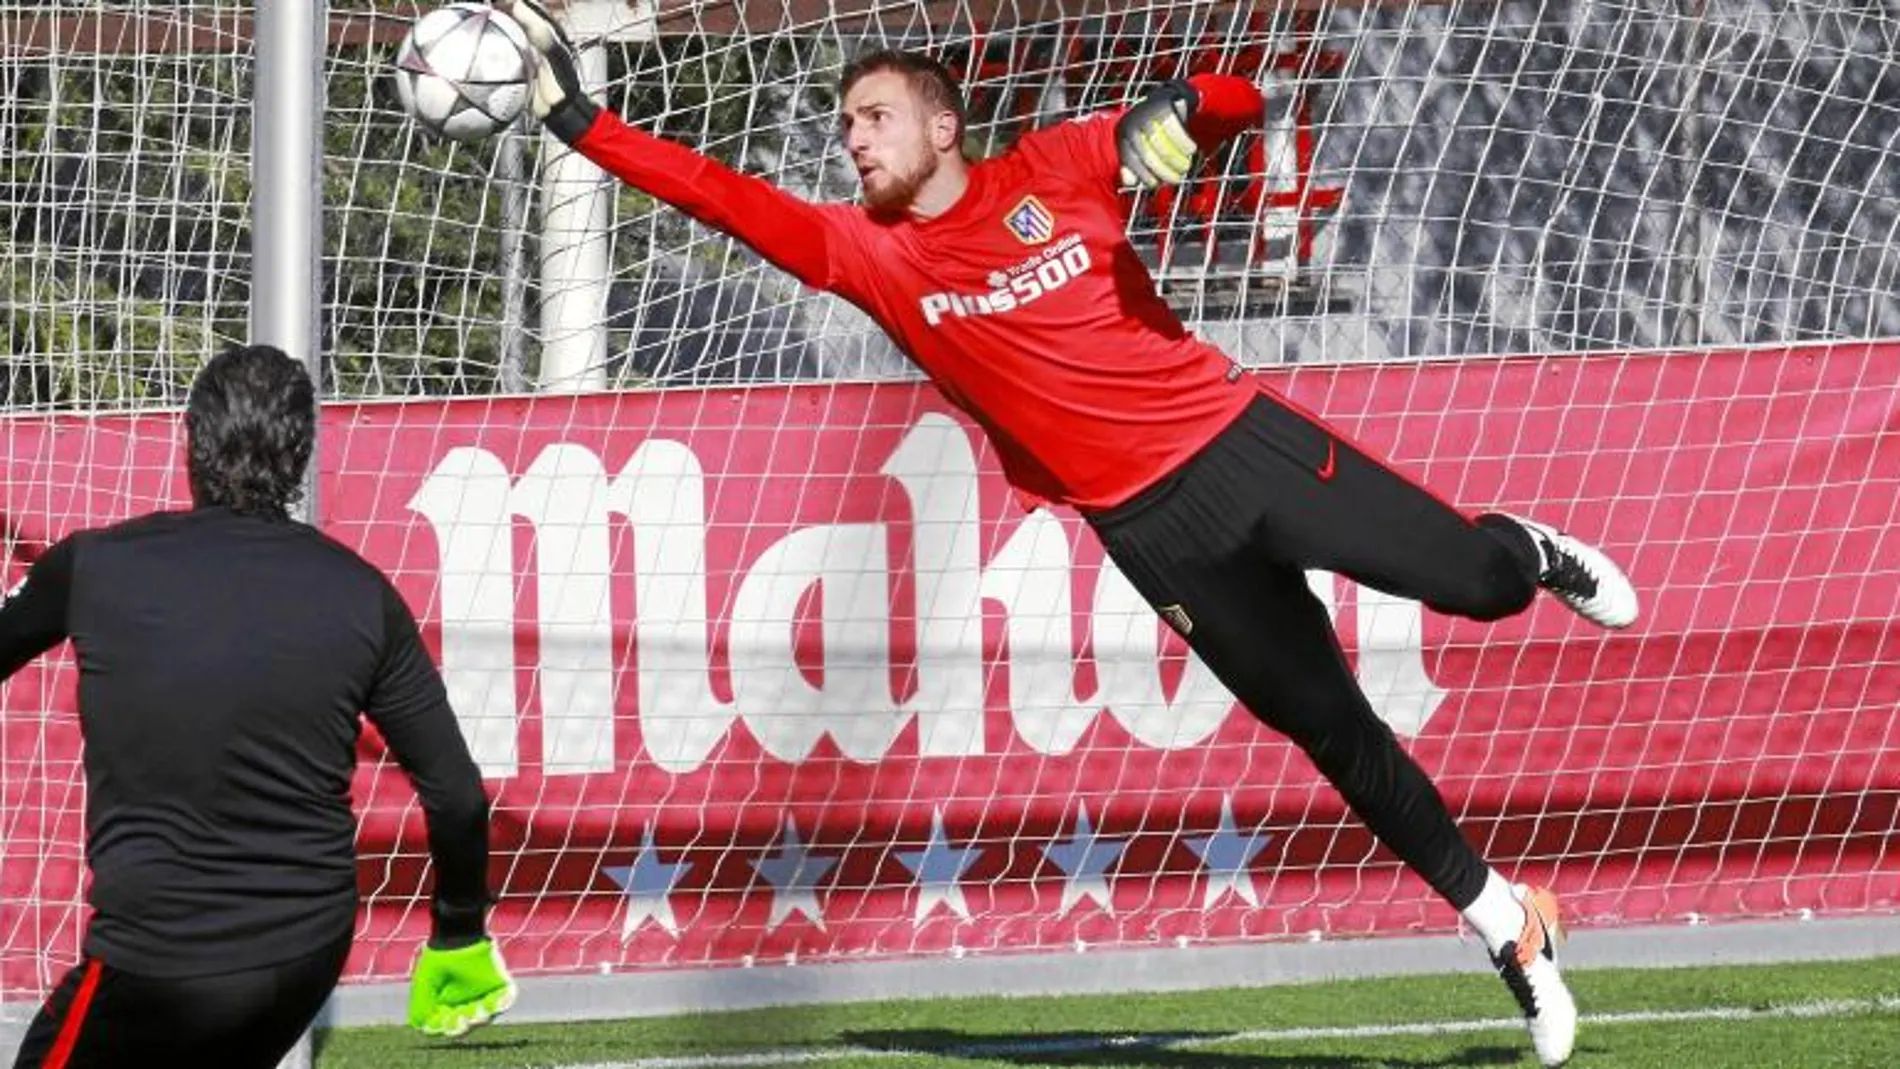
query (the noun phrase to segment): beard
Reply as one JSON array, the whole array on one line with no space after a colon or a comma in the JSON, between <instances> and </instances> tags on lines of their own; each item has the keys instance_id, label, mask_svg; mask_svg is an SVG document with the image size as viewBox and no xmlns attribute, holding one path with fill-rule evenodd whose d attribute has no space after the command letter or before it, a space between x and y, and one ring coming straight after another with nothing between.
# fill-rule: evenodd
<instances>
[{"instance_id":1,"label":"beard","mask_svg":"<svg viewBox=\"0 0 1900 1069\"><path fill-rule=\"evenodd\" d=\"M867 182L864 186L864 205L875 214L901 214L912 204L923 184L934 175L938 167L936 155L925 150L918 153L907 168L880 168L878 174L882 181L875 188Z\"/></svg>"}]
</instances>

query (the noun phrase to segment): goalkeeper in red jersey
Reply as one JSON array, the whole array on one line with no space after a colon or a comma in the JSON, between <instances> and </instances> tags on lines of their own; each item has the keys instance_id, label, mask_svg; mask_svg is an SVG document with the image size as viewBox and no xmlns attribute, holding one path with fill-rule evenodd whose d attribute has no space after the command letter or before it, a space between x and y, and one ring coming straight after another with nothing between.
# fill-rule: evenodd
<instances>
[{"instance_id":1,"label":"goalkeeper in red jersey","mask_svg":"<svg viewBox=\"0 0 1900 1069\"><path fill-rule=\"evenodd\" d=\"M1559 1065L1574 1047L1576 1008L1556 968L1557 903L1549 891L1513 885L1489 867L1460 833L1436 788L1373 711L1350 670L1327 612L1305 583L1305 569L1325 569L1449 614L1488 621L1524 611L1540 586L1600 626L1625 627L1637 616L1636 593L1601 552L1545 525L1494 513L1469 518L1272 392L1178 322L1127 240L1119 185L1180 182L1197 154L1262 119L1263 99L1247 80L1211 74L1161 85L1135 106L1031 132L1000 158L973 163L962 154L964 118L957 84L941 64L913 53L875 52L847 66L840 85L842 139L863 183L862 205L814 205L684 147L636 131L584 95L566 39L534 0L507 5L541 53L534 104L548 130L618 178L741 240L810 286L839 295L869 313L951 401L987 431L1009 480L1028 504L1065 503L1080 511L1129 580L1258 719L1294 740L1380 839L1474 925L1525 1013L1540 1059Z\"/></svg>"}]
</instances>

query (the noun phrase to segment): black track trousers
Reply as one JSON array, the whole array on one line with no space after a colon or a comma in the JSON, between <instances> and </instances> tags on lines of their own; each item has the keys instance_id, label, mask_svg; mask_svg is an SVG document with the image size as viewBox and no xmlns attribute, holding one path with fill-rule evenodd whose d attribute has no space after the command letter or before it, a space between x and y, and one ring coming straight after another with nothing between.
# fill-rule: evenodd
<instances>
[{"instance_id":1,"label":"black track trousers","mask_svg":"<svg viewBox=\"0 0 1900 1069\"><path fill-rule=\"evenodd\" d=\"M1356 681L1325 607L1306 584L1305 569L1324 569L1386 593L1422 602L1441 613L1488 621L1523 611L1536 593L1537 553L1529 537L1507 517L1468 517L1349 443L1322 422L1265 393L1191 460L1126 502L1086 517L1117 566L1254 716L1297 743L1378 839L1458 910L1470 905L1484 885L1487 865L1461 834L1437 789L1371 707Z\"/></svg>"},{"instance_id":2,"label":"black track trousers","mask_svg":"<svg viewBox=\"0 0 1900 1069\"><path fill-rule=\"evenodd\" d=\"M51 993L26 1032L15 1062L15 1069L99 1069L136 1066L191 1066L200 1069L274 1069L310 1024L339 980L351 943L347 936L321 951L278 964L206 976L157 978L122 971L91 957L83 958Z\"/></svg>"}]
</instances>

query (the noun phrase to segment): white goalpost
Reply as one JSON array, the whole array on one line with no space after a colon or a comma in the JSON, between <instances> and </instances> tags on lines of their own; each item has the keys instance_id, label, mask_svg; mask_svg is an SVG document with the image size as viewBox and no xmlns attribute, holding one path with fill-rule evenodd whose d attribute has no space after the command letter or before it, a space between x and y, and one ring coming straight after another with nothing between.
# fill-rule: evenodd
<instances>
[{"instance_id":1,"label":"white goalpost","mask_svg":"<svg viewBox=\"0 0 1900 1069\"><path fill-rule=\"evenodd\" d=\"M0 306L10 343L0 390L7 586L47 544L76 529L186 502L177 415L193 372L221 343L265 335L324 364L315 522L389 572L420 617L494 801L496 934L524 979L1239 946L1451 931L1456 917L1382 851L1292 747L1255 724L1154 617L1071 513L1022 513L978 435L852 307L805 290L730 239L598 174L529 126L473 147L430 141L402 118L388 74L397 43L428 2L341 0L306 7L317 85L278 65L267 12L236 0L0 0ZM602 101L634 122L813 199L850 199L856 184L832 133L840 66L868 46L929 48L965 78L976 154L1001 153L1022 130L1129 101L1155 80L1209 70L1246 75L1267 90L1268 117L1179 190L1129 200L1132 241L1187 324L1459 505L1529 511L1585 533L1625 561L1648 610L1635 630L1603 638L1552 607L1480 627L1315 572L1368 696L1441 786L1475 843L1502 867L1560 888L1580 930L1892 913L1900 896L1900 727L1900 515L1900 139L1900 2L1205 2L1201 0L782 0L776 3L559 3ZM0 1006L18 1022L76 958L84 923L83 784L70 655L54 653L0 692ZM347 984L402 981L427 926L427 855L417 803L371 734L357 782L363 903ZM315 170L287 172L251 146L293 123L303 100Z\"/></svg>"}]
</instances>

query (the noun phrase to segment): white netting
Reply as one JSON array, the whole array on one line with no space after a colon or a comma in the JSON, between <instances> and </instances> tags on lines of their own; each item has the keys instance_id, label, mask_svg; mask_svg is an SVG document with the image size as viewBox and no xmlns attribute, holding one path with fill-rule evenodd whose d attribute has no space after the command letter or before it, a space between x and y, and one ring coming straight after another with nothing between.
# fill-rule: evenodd
<instances>
[{"instance_id":1,"label":"white netting","mask_svg":"<svg viewBox=\"0 0 1900 1069\"><path fill-rule=\"evenodd\" d=\"M934 47L969 78L980 148L999 149L1021 125L1121 101L1154 77L1204 67L1242 71L1276 87L1269 137L1172 203L1145 205L1133 227L1154 260L1166 230L1169 291L1185 314L1255 363L1826 340L1900 333L1893 237L1900 222L1891 5L1710 3L1662 13L1645 4L1358 4L1296 16L1188 3L1143 4L1109 17L1043 4L1034 20L977 5L854 4L852 18L790 16L738 34L727 8L666 7L651 23L628 13L580 27L606 30L608 97L630 117L808 194L848 197L852 178L830 135L833 88L842 58L875 42ZM55 3L7 6L7 265L15 404L114 403L175 395L179 355L243 333L248 181L248 25L245 4ZM536 373L539 300L533 191L539 139L519 135L474 150L424 141L398 114L386 65L417 4L338 0L327 82L327 326L338 396L473 393L525 387ZM633 191L614 193L606 347L617 384L759 382L907 373L872 331Z\"/></svg>"},{"instance_id":2,"label":"white netting","mask_svg":"<svg viewBox=\"0 0 1900 1069\"><path fill-rule=\"evenodd\" d=\"M173 5L72 3L0 4L0 66L8 90L0 96L0 144L5 147L5 183L0 188L0 266L8 339L6 402L11 408L88 408L175 401L211 339L240 336L244 330L248 271L244 221L249 193L248 97L248 44L237 36L238 3Z\"/></svg>"},{"instance_id":3,"label":"white netting","mask_svg":"<svg viewBox=\"0 0 1900 1069\"><path fill-rule=\"evenodd\" d=\"M339 407L325 425L323 523L391 571L427 621L500 796L501 920L527 971L1220 939L1449 923L1312 783L1302 760L1228 722L1157 760L1200 707L1180 692L1181 658L1099 682L1125 735L1064 737L1092 715L1066 659L1129 617L1120 587L1070 585L1071 543L994 503L966 530L958 439L905 388L674 392L646 389L912 379L913 372L865 320L633 189L611 189L599 282L544 282L541 265L574 244L539 234L550 201L538 132L470 148L428 142L398 114L388 63L418 3L334 0L326 80L324 341L333 400L472 397L455 405ZM1246 74L1270 89L1269 123L1182 192L1138 202L1131 231L1190 323L1252 365L1761 345L1900 337L1900 3L1806 2L1209 5L848 3L780 5L754 26L732 4L586 5L575 33L600 40L605 99L635 122L813 197L848 198L853 182L831 134L840 63L870 44L930 47L968 77L979 152L999 151L1024 126L1126 101L1154 79L1208 69ZM1720 876L1736 891L1710 913L1892 908L1891 862L1871 842L1894 809L1877 722L1897 660L1874 618L1890 617L1892 488L1876 481L1893 358L1871 348L1772 373L1732 352L1629 365L1573 395L1544 393L1560 378L1492 363L1292 375L1290 385L1467 502L1549 506L1644 552L1664 623L1616 656L1510 631L1431 633L1413 610L1328 585L1380 711L1403 722L1491 851L1573 876L1590 920L1666 920ZM251 58L249 4L0 2L0 277L5 280L9 572L49 537L181 499L170 423L92 419L99 411L176 406L205 353L246 333ZM28 1000L77 953L80 783L68 673L15 681L0 752L0 997ZM837 576L896 572L891 613L956 670L892 683L903 702L868 710L807 698L817 673L781 672L790 715L733 698L737 613L829 650L834 606L886 603ZM991 717L1041 741L993 767L978 738L922 758L907 727L919 696L959 695L968 637L923 592L951 604L959 576L965 550L986 572L967 619L1010 606L1012 656L1047 643L1062 710ZM386 779L366 795L369 905L355 976L399 976L421 920L413 803ZM592 383L621 391L527 403L552 344L603 326ZM1031 674L984 633L974 708L930 708L917 721L965 723ZM1444 729L1448 664L1530 719L1495 730L1486 705ZM1675 704L1613 709L1547 662L1579 662ZM814 552L825 593L748 584L776 551ZM579 326L546 327L543 310L573 286L601 303ZM1664 433L1712 410L1736 413L1707 437ZM652 759L662 711L685 721L665 763ZM1084 820L1128 853L1091 863ZM915 525L895 549L867 532L874 520ZM1265 887L1273 908L1208 919ZM1659 461L1674 454L1707 462L1702 483ZM951 843L987 851L965 873Z\"/></svg>"}]
</instances>

